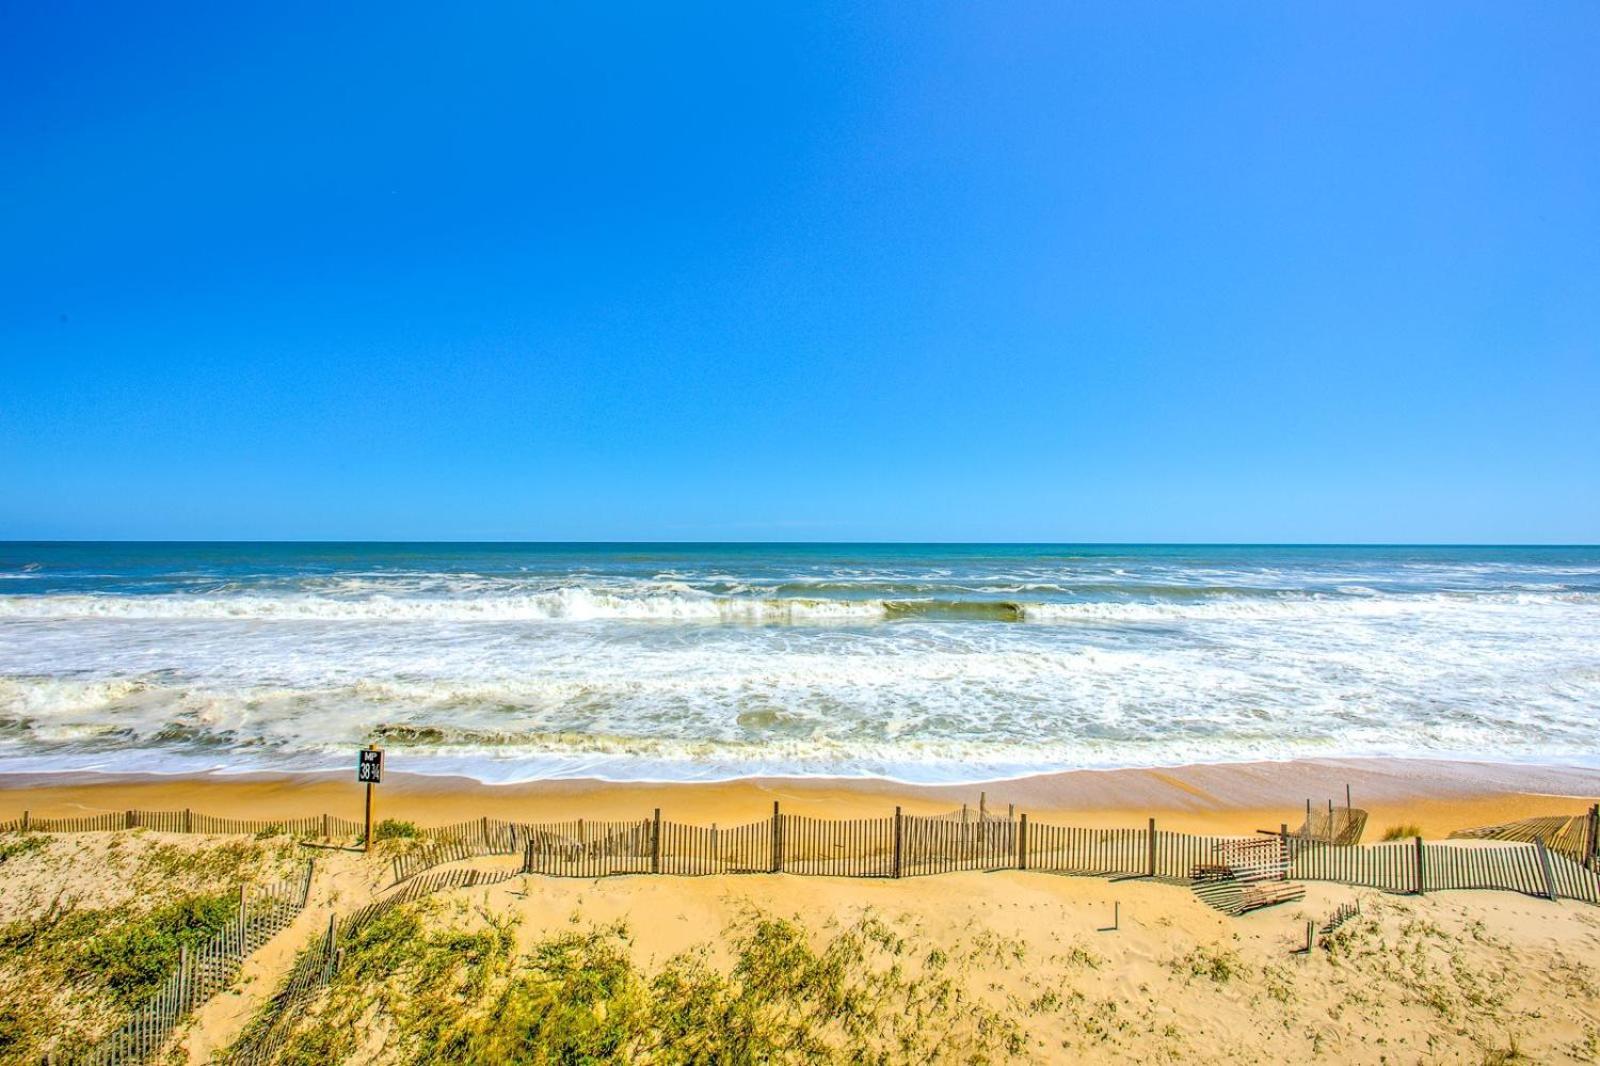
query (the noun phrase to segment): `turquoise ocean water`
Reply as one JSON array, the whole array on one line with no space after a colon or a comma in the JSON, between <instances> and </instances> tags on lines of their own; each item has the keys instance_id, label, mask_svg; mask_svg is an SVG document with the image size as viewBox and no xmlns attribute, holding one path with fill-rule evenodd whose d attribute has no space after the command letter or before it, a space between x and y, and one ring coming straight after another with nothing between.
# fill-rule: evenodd
<instances>
[{"instance_id":1,"label":"turquoise ocean water","mask_svg":"<svg viewBox=\"0 0 1600 1066\"><path fill-rule=\"evenodd\" d=\"M592 775L618 779L705 779L753 774L878 775L918 781L959 781L1074 768L1339 755L1429 756L1600 764L1600 549L1058 545L304 544L64 544L0 542L0 770L344 769L356 744L381 739L395 769L462 774L489 781Z\"/></svg>"}]
</instances>

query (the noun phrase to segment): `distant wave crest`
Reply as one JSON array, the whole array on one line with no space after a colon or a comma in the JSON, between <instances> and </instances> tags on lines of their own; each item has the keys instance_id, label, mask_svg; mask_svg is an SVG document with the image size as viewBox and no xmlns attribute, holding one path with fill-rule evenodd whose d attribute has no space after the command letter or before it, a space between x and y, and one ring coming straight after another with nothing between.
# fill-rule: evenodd
<instances>
[{"instance_id":1,"label":"distant wave crest","mask_svg":"<svg viewBox=\"0 0 1600 1066\"><path fill-rule=\"evenodd\" d=\"M953 598L866 599L698 595L684 592L622 593L575 587L530 594L457 597L406 597L377 594L354 598L307 595L216 594L0 596L0 619L289 620L350 621L547 622L596 620L766 624L928 620L1057 623L1107 621L1134 622L1167 618L1246 617L1311 611L1335 614L1392 614L1456 603L1521 607L1543 604L1600 605L1600 592L1440 592L1378 596L1360 588L1336 594L1240 590L1175 600L1151 597L1076 602Z\"/></svg>"}]
</instances>

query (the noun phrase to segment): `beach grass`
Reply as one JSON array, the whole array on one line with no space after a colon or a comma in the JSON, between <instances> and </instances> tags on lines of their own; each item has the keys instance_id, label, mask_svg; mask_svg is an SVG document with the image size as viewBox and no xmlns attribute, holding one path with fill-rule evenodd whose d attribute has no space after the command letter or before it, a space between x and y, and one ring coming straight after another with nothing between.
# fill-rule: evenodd
<instances>
[{"instance_id":1,"label":"beach grass","mask_svg":"<svg viewBox=\"0 0 1600 1066\"><path fill-rule=\"evenodd\" d=\"M292 843L229 839L167 839L137 831L75 838L28 834L0 836L0 1007L0 1063L37 1062L46 1051L59 1055L81 1052L123 1020L163 982L176 966L182 949L198 949L237 914L239 888L277 878L295 859Z\"/></svg>"},{"instance_id":2,"label":"beach grass","mask_svg":"<svg viewBox=\"0 0 1600 1066\"><path fill-rule=\"evenodd\" d=\"M466 914L438 904L420 903L396 908L365 928L347 945L342 966L322 1001L284 1048L280 1062L298 1064L348 1061L377 1050L351 1048L346 1035L358 1025L378 1027L409 1062L740 1062L927 1061L937 1053L970 1062L1021 1053L1026 1033L1017 1017L971 1000L931 949L913 944L873 914L820 937L799 922L752 910L724 932L732 957L719 965L703 950L681 953L650 973L631 959L629 926L621 922L559 930L518 952L513 922L481 908Z\"/></svg>"}]
</instances>

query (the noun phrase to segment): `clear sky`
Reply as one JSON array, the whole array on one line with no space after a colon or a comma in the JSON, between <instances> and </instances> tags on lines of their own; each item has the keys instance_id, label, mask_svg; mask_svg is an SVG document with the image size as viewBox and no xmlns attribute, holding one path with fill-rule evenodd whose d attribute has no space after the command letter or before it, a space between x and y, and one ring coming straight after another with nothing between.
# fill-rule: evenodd
<instances>
[{"instance_id":1,"label":"clear sky","mask_svg":"<svg viewBox=\"0 0 1600 1066\"><path fill-rule=\"evenodd\" d=\"M891 539L1595 542L1600 539L1600 5L1580 3L1134 4L403 4L0 4L0 538Z\"/></svg>"}]
</instances>

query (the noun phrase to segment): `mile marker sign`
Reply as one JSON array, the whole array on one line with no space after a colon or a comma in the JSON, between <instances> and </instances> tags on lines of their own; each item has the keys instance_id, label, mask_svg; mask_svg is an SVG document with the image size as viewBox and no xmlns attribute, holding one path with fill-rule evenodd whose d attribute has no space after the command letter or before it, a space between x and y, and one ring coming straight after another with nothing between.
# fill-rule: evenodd
<instances>
[{"instance_id":1,"label":"mile marker sign","mask_svg":"<svg viewBox=\"0 0 1600 1066\"><path fill-rule=\"evenodd\" d=\"M381 783L383 751L374 749L364 749L359 752L358 771L358 783L374 784Z\"/></svg>"}]
</instances>

